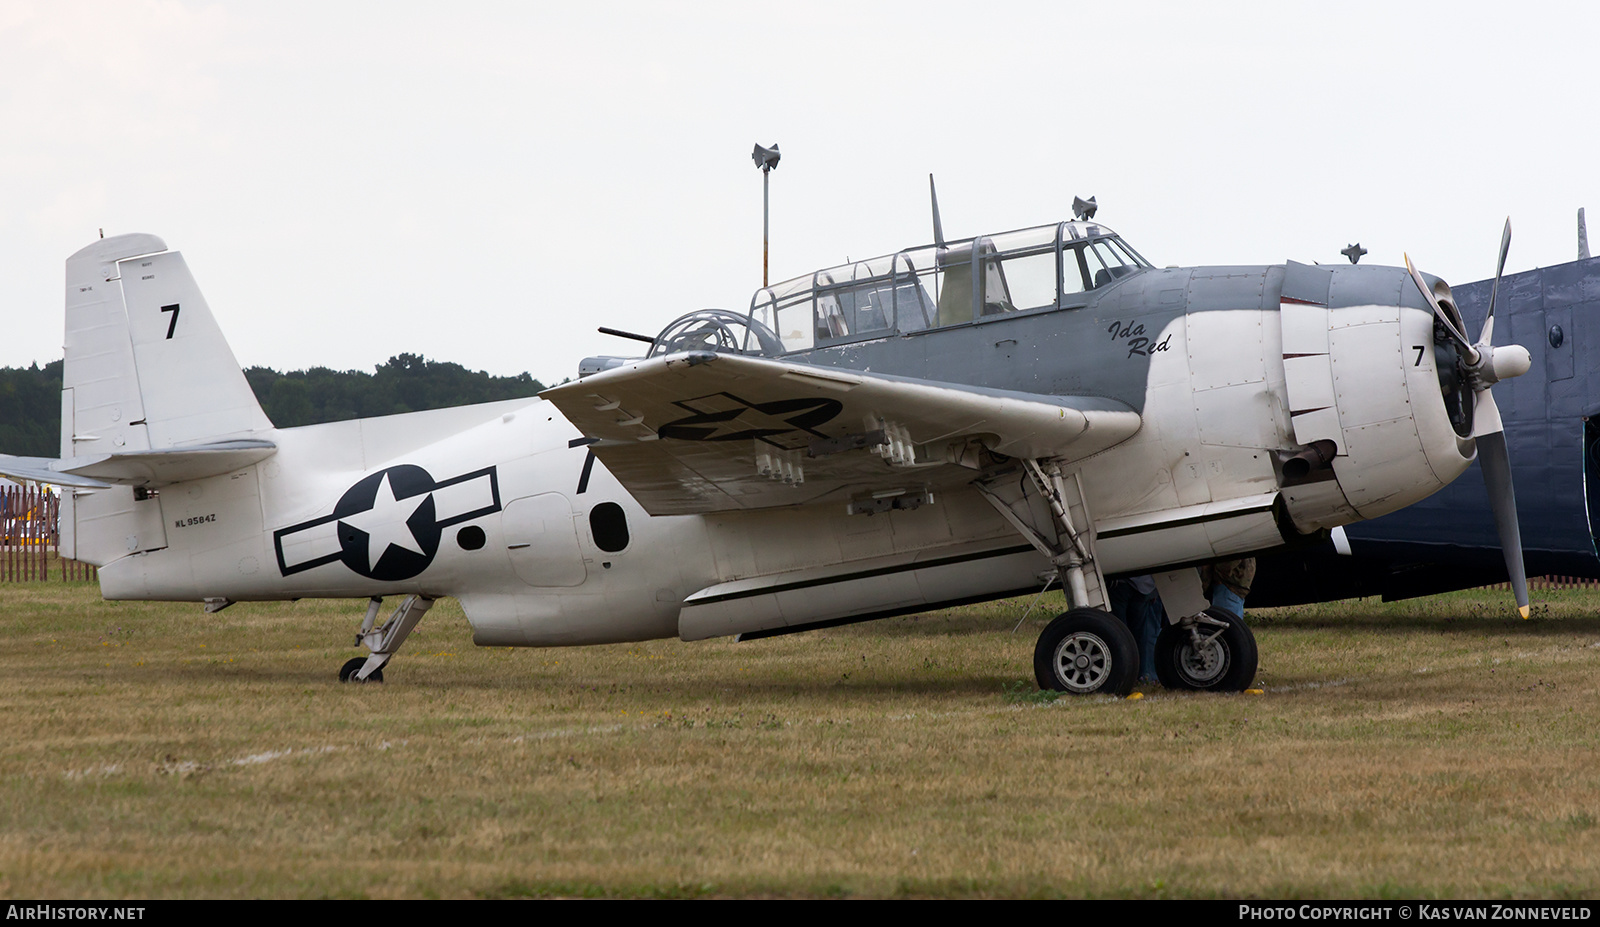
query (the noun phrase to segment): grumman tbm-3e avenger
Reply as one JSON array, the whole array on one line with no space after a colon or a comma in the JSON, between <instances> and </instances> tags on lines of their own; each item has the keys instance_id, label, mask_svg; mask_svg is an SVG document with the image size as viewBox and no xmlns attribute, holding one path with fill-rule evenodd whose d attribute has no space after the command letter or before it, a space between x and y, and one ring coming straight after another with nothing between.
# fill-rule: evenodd
<instances>
[{"instance_id":1,"label":"grumman tbm-3e avenger","mask_svg":"<svg viewBox=\"0 0 1600 927\"><path fill-rule=\"evenodd\" d=\"M1075 221L945 242L935 209L935 244L824 270L756 291L748 312L696 311L666 326L643 358L586 360L583 376L534 398L293 428L275 428L262 412L181 255L150 234L99 239L67 259L61 458L0 458L0 473L62 485L61 555L96 564L105 598L204 602L211 612L237 601L336 596L371 599L342 679L373 682L436 598L458 597L479 645L547 646L780 634L1025 593L1059 580L1072 605L1039 635L1033 667L1041 687L1075 693L1127 693L1140 669L1131 633L1107 611L1107 575L1153 573L1171 619L1157 642L1159 678L1170 687L1235 691L1253 683L1256 643L1239 617L1209 608L1193 565L1250 554L1404 507L1449 483L1499 437L1490 384L1527 368L1526 350L1489 346L1493 315L1478 343L1468 343L1444 282L1392 267L1287 265L1156 268L1085 209ZM405 597L381 625L380 602Z\"/></svg>"}]
</instances>

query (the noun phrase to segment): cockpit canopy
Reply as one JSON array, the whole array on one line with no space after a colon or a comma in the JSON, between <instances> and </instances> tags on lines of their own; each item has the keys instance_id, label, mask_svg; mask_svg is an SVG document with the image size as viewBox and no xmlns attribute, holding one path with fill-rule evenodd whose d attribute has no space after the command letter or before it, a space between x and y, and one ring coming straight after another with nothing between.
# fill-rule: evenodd
<instances>
[{"instance_id":1,"label":"cockpit canopy","mask_svg":"<svg viewBox=\"0 0 1600 927\"><path fill-rule=\"evenodd\" d=\"M649 356L692 350L706 350L771 356L808 350L827 344L962 325L1017 313L1065 308L1087 303L1087 293L1152 265L1109 229L1094 222L1074 221L928 246L827 269L762 288L754 294L748 316L722 310L703 310L675 320L657 337Z\"/></svg>"},{"instance_id":2,"label":"cockpit canopy","mask_svg":"<svg viewBox=\"0 0 1600 927\"><path fill-rule=\"evenodd\" d=\"M658 335L647 356L652 357L680 352L705 351L770 355L783 353L783 346L771 332L762 328L751 327L749 316L722 309L706 309L687 314L673 321Z\"/></svg>"}]
</instances>

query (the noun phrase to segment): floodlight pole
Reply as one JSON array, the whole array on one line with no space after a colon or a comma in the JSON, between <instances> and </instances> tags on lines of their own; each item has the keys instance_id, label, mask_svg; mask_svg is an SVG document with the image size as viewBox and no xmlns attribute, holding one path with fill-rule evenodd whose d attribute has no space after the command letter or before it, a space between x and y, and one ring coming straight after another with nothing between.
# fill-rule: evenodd
<instances>
[{"instance_id":1,"label":"floodlight pole","mask_svg":"<svg viewBox=\"0 0 1600 927\"><path fill-rule=\"evenodd\" d=\"M768 287L770 199L769 195L770 173L777 165L781 157L776 142L769 149L757 143L752 153L753 162L763 173L763 288Z\"/></svg>"},{"instance_id":2,"label":"floodlight pole","mask_svg":"<svg viewBox=\"0 0 1600 927\"><path fill-rule=\"evenodd\" d=\"M764 166L762 170L763 178L763 288L768 287L769 263L769 225L770 207L769 194L770 168Z\"/></svg>"}]
</instances>

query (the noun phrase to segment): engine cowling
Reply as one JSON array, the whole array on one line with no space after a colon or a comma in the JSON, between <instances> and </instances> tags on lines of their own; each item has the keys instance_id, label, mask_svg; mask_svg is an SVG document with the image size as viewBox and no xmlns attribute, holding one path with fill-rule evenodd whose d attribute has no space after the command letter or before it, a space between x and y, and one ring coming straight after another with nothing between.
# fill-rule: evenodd
<instances>
[{"instance_id":1,"label":"engine cowling","mask_svg":"<svg viewBox=\"0 0 1600 927\"><path fill-rule=\"evenodd\" d=\"M1288 263L1280 303L1285 383L1295 441L1305 446L1333 443L1332 479L1284 487L1290 516L1301 530L1308 531L1386 514L1425 498L1462 474L1477 454L1472 432L1473 395L1454 345L1437 331L1435 316L1404 269L1374 266L1324 267Z\"/></svg>"}]
</instances>

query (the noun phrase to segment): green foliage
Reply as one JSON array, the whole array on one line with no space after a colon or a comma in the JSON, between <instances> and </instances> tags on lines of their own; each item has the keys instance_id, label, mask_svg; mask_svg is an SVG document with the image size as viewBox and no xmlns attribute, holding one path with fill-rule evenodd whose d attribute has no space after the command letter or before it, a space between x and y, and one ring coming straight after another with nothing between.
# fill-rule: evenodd
<instances>
[{"instance_id":1,"label":"green foliage","mask_svg":"<svg viewBox=\"0 0 1600 927\"><path fill-rule=\"evenodd\" d=\"M492 377L485 372L470 372L459 364L428 360L420 355L399 354L376 368L375 375L359 371L336 371L319 367L284 374L263 366L248 368L244 373L270 419L280 428L535 396L545 386L525 372L514 377Z\"/></svg>"},{"instance_id":2,"label":"green foliage","mask_svg":"<svg viewBox=\"0 0 1600 927\"><path fill-rule=\"evenodd\" d=\"M30 368L0 368L0 452L24 456L57 457L59 453L60 394L63 362L58 360L41 367L36 362Z\"/></svg>"},{"instance_id":3,"label":"green foliage","mask_svg":"<svg viewBox=\"0 0 1600 927\"><path fill-rule=\"evenodd\" d=\"M373 375L360 371L336 371L321 367L286 373L263 367L248 368L244 374L270 420L280 428L534 396L545 387L526 372L512 377L494 377L482 371L474 372L454 363L428 360L420 355L399 354L378 367ZM0 452L28 456L56 457L59 452L61 360L40 367L0 369Z\"/></svg>"},{"instance_id":4,"label":"green foliage","mask_svg":"<svg viewBox=\"0 0 1600 927\"><path fill-rule=\"evenodd\" d=\"M1005 683L1003 687L1003 701L1009 704L1046 704L1056 701L1061 696L1061 692L1040 689L1033 681L1020 679Z\"/></svg>"}]
</instances>

